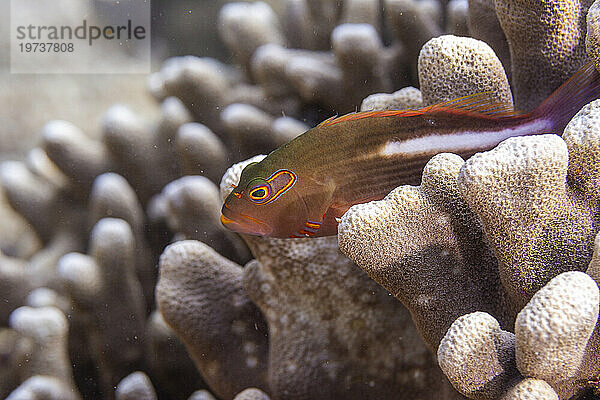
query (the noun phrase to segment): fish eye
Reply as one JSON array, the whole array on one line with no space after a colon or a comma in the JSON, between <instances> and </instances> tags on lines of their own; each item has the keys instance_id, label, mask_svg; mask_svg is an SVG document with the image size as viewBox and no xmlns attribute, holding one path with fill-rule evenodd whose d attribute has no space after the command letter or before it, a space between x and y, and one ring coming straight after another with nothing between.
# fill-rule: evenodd
<instances>
[{"instance_id":1,"label":"fish eye","mask_svg":"<svg viewBox=\"0 0 600 400\"><path fill-rule=\"evenodd\" d=\"M262 183L253 187L247 191L249 199L254 202L259 203L265 200L270 196L271 190L270 185Z\"/></svg>"},{"instance_id":2,"label":"fish eye","mask_svg":"<svg viewBox=\"0 0 600 400\"><path fill-rule=\"evenodd\" d=\"M264 187L254 188L250 193L250 195L253 199L257 200L260 200L266 197L267 195L267 189Z\"/></svg>"}]
</instances>

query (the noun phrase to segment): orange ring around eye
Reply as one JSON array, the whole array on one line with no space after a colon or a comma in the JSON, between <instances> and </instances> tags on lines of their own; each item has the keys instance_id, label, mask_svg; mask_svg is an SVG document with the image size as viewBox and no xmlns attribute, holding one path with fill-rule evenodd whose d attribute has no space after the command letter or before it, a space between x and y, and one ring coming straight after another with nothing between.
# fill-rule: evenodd
<instances>
[{"instance_id":1,"label":"orange ring around eye","mask_svg":"<svg viewBox=\"0 0 600 400\"><path fill-rule=\"evenodd\" d=\"M270 188L269 187L265 185L261 185L254 188L249 191L248 194L251 200L259 201L264 199L268 197L270 192ZM255 195L256 192L262 190L264 193L261 195Z\"/></svg>"}]
</instances>

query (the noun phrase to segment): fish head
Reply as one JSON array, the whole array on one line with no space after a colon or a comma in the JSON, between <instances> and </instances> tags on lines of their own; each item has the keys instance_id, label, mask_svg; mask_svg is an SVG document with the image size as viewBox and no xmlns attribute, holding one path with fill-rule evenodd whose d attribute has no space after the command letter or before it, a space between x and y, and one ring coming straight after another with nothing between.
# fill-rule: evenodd
<instances>
[{"instance_id":1,"label":"fish head","mask_svg":"<svg viewBox=\"0 0 600 400\"><path fill-rule=\"evenodd\" d=\"M242 172L239 183L225 200L222 209L221 222L227 228L235 232L252 235L287 238L293 235L308 217L307 205L296 189L300 187L298 177L293 171L286 169L278 169L272 172L265 172L263 167L256 163L248 165Z\"/></svg>"}]
</instances>

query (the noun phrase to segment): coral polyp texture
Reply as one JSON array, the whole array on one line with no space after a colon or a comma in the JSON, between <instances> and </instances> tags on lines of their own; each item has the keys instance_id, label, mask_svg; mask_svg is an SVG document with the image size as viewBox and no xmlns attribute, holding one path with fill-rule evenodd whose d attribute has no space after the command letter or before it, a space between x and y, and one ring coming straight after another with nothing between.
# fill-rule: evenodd
<instances>
[{"instance_id":1,"label":"coral polyp texture","mask_svg":"<svg viewBox=\"0 0 600 400\"><path fill-rule=\"evenodd\" d=\"M327 118L349 112L418 108L484 91L491 102L526 112L535 107L589 59L600 66L600 1L430 0L284 0L225 4L215 25L233 57L231 63L193 55L167 59L148 79L148 93L160 104L152 121L136 113L135 106L116 104L104 112L97 133L83 131L69 121L51 120L41 130L39 144L22 159L0 163L1 200L1 218L12 218L0 227L0 397L12 399L290 399L589 399L600 391L600 329L598 325L598 284L600 280L600 166L600 100L585 105L562 132L510 139L467 160L453 154L438 154L427 163L419 186L399 186L382 200L354 206L341 218L338 237L285 240L233 234L219 223L221 201L238 181L242 169Z\"/></svg>"},{"instance_id":2,"label":"coral polyp texture","mask_svg":"<svg viewBox=\"0 0 600 400\"><path fill-rule=\"evenodd\" d=\"M335 237L293 240L262 238L243 235L255 258L243 268L244 287L248 295L261 311L268 326L268 387L273 398L311 399L319 397L357 399L386 397L389 392L401 391L408 396L424 398L439 398L447 390L424 343L418 336L405 308L339 252ZM237 182L243 166L260 158L256 157L230 168L223 178L221 185L222 197L231 191L231 184Z\"/></svg>"},{"instance_id":3,"label":"coral polyp texture","mask_svg":"<svg viewBox=\"0 0 600 400\"><path fill-rule=\"evenodd\" d=\"M475 155L465 162L457 156L446 154L436 156L426 166L421 186L396 188L382 201L354 206L343 216L339 229L340 248L372 277L402 301L410 310L417 326L431 348L437 349L440 365L457 389L471 398L496 398L506 392L517 375L544 380L562 398L568 398L585 389L586 382L599 374L597 343L593 335L597 322L597 284L581 271L586 271L592 255L597 219L597 204L594 181L598 175L594 164L586 161L596 158L600 148L596 125L600 101L594 101L582 109L566 127L562 140L557 134L508 139L493 150ZM397 237L411 237L412 241L400 241Z\"/></svg>"},{"instance_id":4,"label":"coral polyp texture","mask_svg":"<svg viewBox=\"0 0 600 400\"><path fill-rule=\"evenodd\" d=\"M572 271L558 275L536 293L517 316L513 333L502 330L496 320L489 313L475 312L461 317L454 322L442 340L438 350L438 357L440 365L455 387L461 392L473 398L494 399L498 398L507 399L521 398L524 391L535 395L531 398L548 399L569 398L598 374L597 346L598 338L593 336L598 319L599 290L595 281L584 272Z\"/></svg>"},{"instance_id":5,"label":"coral polyp texture","mask_svg":"<svg viewBox=\"0 0 600 400\"><path fill-rule=\"evenodd\" d=\"M511 59L511 74L517 108L529 111L540 103L558 86L576 72L586 59L586 14L593 0L572 1L554 0L539 1L535 0L494 0L494 6L498 20L507 40Z\"/></svg>"}]
</instances>

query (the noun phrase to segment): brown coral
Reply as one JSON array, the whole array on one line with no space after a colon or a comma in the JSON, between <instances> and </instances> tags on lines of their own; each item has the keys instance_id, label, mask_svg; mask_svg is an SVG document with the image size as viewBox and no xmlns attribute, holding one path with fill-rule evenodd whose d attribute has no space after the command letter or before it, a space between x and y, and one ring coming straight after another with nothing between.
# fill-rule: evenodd
<instances>
[{"instance_id":1,"label":"brown coral","mask_svg":"<svg viewBox=\"0 0 600 400\"><path fill-rule=\"evenodd\" d=\"M417 396L438 396L446 389L437 382L440 392L430 390L429 382L436 382L437 374L426 349L415 334L414 328L405 309L344 257L339 253L335 238L284 240L243 236L257 260L249 263L244 269L244 285L250 297L259 307L264 315L269 328L269 393L273 398L308 399L317 397L336 398L382 398L395 390ZM221 187L223 197L231 190L231 183L237 181L244 165L261 157L234 165L224 176Z\"/></svg>"},{"instance_id":2,"label":"brown coral","mask_svg":"<svg viewBox=\"0 0 600 400\"><path fill-rule=\"evenodd\" d=\"M255 305L251 303L242 287L242 268L218 254L209 246L197 241L180 241L168 247L160 258L160 277L157 287L157 300L160 311L167 322L175 331L184 343L209 386L221 397L232 398L240 391L249 386L268 388L266 381L266 348L267 344L266 331L262 317Z\"/></svg>"},{"instance_id":3,"label":"brown coral","mask_svg":"<svg viewBox=\"0 0 600 400\"><path fill-rule=\"evenodd\" d=\"M436 349L441 339L452 322L460 316L475 310L483 310L498 315L504 294L500 286L494 255L487 245L482 226L460 196L456 182L463 160L457 155L442 154L434 157L426 166L420 187L403 186L392 191L384 200L354 206L344 215L338 228L340 249L360 266L376 281L401 300L409 309L419 331L431 348ZM410 241L397 240L397 237L412 237Z\"/></svg>"},{"instance_id":4,"label":"brown coral","mask_svg":"<svg viewBox=\"0 0 600 400\"><path fill-rule=\"evenodd\" d=\"M573 1L557 0L540 1L536 0L495 0L495 12L509 44L512 71L511 75L516 107L521 110L530 110L541 103L550 93L571 76L584 64L586 58L585 49L586 14L592 0Z\"/></svg>"},{"instance_id":5,"label":"brown coral","mask_svg":"<svg viewBox=\"0 0 600 400\"><path fill-rule=\"evenodd\" d=\"M571 398L584 392L587 381L598 373L598 366L584 363L583 358L591 354L589 347L596 341L591 337L598 320L599 290L595 282L586 274L578 271L570 271L557 276L536 293L516 318L514 334L500 329L496 320L489 314L477 312L463 316L454 322L443 339L438 350L438 357L440 365L455 387L470 398L481 399L513 399L528 395L534 398Z\"/></svg>"},{"instance_id":6,"label":"brown coral","mask_svg":"<svg viewBox=\"0 0 600 400\"><path fill-rule=\"evenodd\" d=\"M418 62L419 79L424 106L461 97L471 94L486 92L490 92L490 98L498 102L512 105L512 96L506 75L501 63L491 48L483 42L470 38L447 35L429 40L421 49Z\"/></svg>"},{"instance_id":7,"label":"brown coral","mask_svg":"<svg viewBox=\"0 0 600 400\"><path fill-rule=\"evenodd\" d=\"M495 10L494 0L469 0L468 13L467 22L470 36L474 38L485 42L490 46L501 61L508 76L510 77L511 68L509 47L505 35L500 26Z\"/></svg>"},{"instance_id":8,"label":"brown coral","mask_svg":"<svg viewBox=\"0 0 600 400\"><path fill-rule=\"evenodd\" d=\"M71 253L62 257L58 264L58 273L64 281L75 304L85 316L87 324L86 331L94 360L103 367L100 371L103 391L107 392L128 372L138 364L142 356L145 316L144 299L140 283L135 274L134 266L135 244L133 234L129 225L123 220L111 218L104 218L97 223L92 231L90 247L90 256L76 253ZM117 326L109 322L113 320L121 321Z\"/></svg>"}]
</instances>

